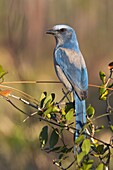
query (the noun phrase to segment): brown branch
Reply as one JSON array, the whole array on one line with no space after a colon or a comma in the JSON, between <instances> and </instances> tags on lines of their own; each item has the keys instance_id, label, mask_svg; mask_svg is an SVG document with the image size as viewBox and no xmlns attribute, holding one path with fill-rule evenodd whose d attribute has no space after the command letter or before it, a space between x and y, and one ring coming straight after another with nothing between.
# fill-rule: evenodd
<instances>
[{"instance_id":1,"label":"brown branch","mask_svg":"<svg viewBox=\"0 0 113 170\"><path fill-rule=\"evenodd\" d=\"M8 102L15 108L24 114L30 116L30 115L16 106L9 98L5 97L2 97Z\"/></svg>"},{"instance_id":2,"label":"brown branch","mask_svg":"<svg viewBox=\"0 0 113 170\"><path fill-rule=\"evenodd\" d=\"M5 82L7 81L2 82L2 84L47 84L45 83L50 84L61 84L61 82L56 80L35 80L37 81L33 80L35 81L30 80L26 81L26 80L22 81L13 81L9 82L11 81ZM101 88L103 87L99 85L91 84L89 82L88 86L90 87ZM107 87L106 89L113 91L113 88L111 88Z\"/></svg>"}]
</instances>

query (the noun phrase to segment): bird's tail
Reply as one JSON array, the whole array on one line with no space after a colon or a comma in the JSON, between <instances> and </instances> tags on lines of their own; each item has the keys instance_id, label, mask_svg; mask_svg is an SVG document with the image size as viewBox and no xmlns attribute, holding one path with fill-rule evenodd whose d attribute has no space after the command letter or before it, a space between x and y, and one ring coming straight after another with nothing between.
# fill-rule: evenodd
<instances>
[{"instance_id":1,"label":"bird's tail","mask_svg":"<svg viewBox=\"0 0 113 170\"><path fill-rule=\"evenodd\" d=\"M75 141L77 139L81 130L83 126L86 122L86 107L85 100L80 100L74 91L75 106L75 110L76 120L76 128L75 137Z\"/></svg>"}]
</instances>

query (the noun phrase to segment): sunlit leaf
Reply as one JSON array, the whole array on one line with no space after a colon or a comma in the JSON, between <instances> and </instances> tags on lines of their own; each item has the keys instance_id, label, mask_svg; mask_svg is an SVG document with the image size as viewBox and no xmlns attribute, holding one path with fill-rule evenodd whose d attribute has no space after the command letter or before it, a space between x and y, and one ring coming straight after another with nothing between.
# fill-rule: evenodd
<instances>
[{"instance_id":1,"label":"sunlit leaf","mask_svg":"<svg viewBox=\"0 0 113 170\"><path fill-rule=\"evenodd\" d=\"M99 166L95 169L98 170L104 170L104 164L103 163L99 164Z\"/></svg>"},{"instance_id":2,"label":"sunlit leaf","mask_svg":"<svg viewBox=\"0 0 113 170\"><path fill-rule=\"evenodd\" d=\"M53 107L51 105L49 108L45 110L44 114L46 117L46 115L51 113L53 109Z\"/></svg>"},{"instance_id":3,"label":"sunlit leaf","mask_svg":"<svg viewBox=\"0 0 113 170\"><path fill-rule=\"evenodd\" d=\"M86 154L86 153L82 151L81 153L77 154L77 163L80 164Z\"/></svg>"},{"instance_id":4,"label":"sunlit leaf","mask_svg":"<svg viewBox=\"0 0 113 170\"><path fill-rule=\"evenodd\" d=\"M44 111L44 115L48 117L50 120L51 116L52 116L52 118L56 115L53 113L59 112L61 110L56 106L51 105ZM52 115L51 115L51 114L52 114Z\"/></svg>"},{"instance_id":5,"label":"sunlit leaf","mask_svg":"<svg viewBox=\"0 0 113 170\"><path fill-rule=\"evenodd\" d=\"M102 100L106 100L106 98L108 94L108 90L107 90L101 95L100 99Z\"/></svg>"},{"instance_id":6,"label":"sunlit leaf","mask_svg":"<svg viewBox=\"0 0 113 170\"><path fill-rule=\"evenodd\" d=\"M57 144L59 137L58 133L58 129L54 129L51 134L50 138L49 143L50 148L52 148Z\"/></svg>"},{"instance_id":7,"label":"sunlit leaf","mask_svg":"<svg viewBox=\"0 0 113 170\"><path fill-rule=\"evenodd\" d=\"M55 96L55 94L51 93L53 94L51 94L45 98L44 102L44 106L42 106L46 108L50 107L54 100Z\"/></svg>"},{"instance_id":8,"label":"sunlit leaf","mask_svg":"<svg viewBox=\"0 0 113 170\"><path fill-rule=\"evenodd\" d=\"M48 126L44 126L42 129L41 133L40 131L39 140L42 148L44 148L47 142L48 138Z\"/></svg>"},{"instance_id":9,"label":"sunlit leaf","mask_svg":"<svg viewBox=\"0 0 113 170\"><path fill-rule=\"evenodd\" d=\"M101 96L103 94L106 92L106 87L103 85L102 84L99 90Z\"/></svg>"},{"instance_id":10,"label":"sunlit leaf","mask_svg":"<svg viewBox=\"0 0 113 170\"><path fill-rule=\"evenodd\" d=\"M7 97L11 94L12 90L1 90L0 93L1 96L6 97Z\"/></svg>"},{"instance_id":11,"label":"sunlit leaf","mask_svg":"<svg viewBox=\"0 0 113 170\"><path fill-rule=\"evenodd\" d=\"M81 143L84 139L84 135L80 135L75 141L75 144L77 144Z\"/></svg>"},{"instance_id":12,"label":"sunlit leaf","mask_svg":"<svg viewBox=\"0 0 113 170\"><path fill-rule=\"evenodd\" d=\"M90 140L89 139L85 139L83 142L82 147L82 151L86 153L87 155L89 153L91 146Z\"/></svg>"},{"instance_id":13,"label":"sunlit leaf","mask_svg":"<svg viewBox=\"0 0 113 170\"><path fill-rule=\"evenodd\" d=\"M65 116L66 114L65 110L66 109L62 108L62 115Z\"/></svg>"},{"instance_id":14,"label":"sunlit leaf","mask_svg":"<svg viewBox=\"0 0 113 170\"><path fill-rule=\"evenodd\" d=\"M102 100L106 100L107 94L108 96L108 91L105 86L102 85L100 89L99 90L100 95L99 99Z\"/></svg>"},{"instance_id":15,"label":"sunlit leaf","mask_svg":"<svg viewBox=\"0 0 113 170\"><path fill-rule=\"evenodd\" d=\"M42 109L44 102L44 101L47 96L47 92L43 92L41 95L40 100L40 106Z\"/></svg>"},{"instance_id":16,"label":"sunlit leaf","mask_svg":"<svg viewBox=\"0 0 113 170\"><path fill-rule=\"evenodd\" d=\"M66 115L66 120L68 121L72 120L74 113L74 109L73 108L69 110Z\"/></svg>"},{"instance_id":17,"label":"sunlit leaf","mask_svg":"<svg viewBox=\"0 0 113 170\"><path fill-rule=\"evenodd\" d=\"M99 99L104 100L106 100L106 96L108 95L108 91L105 86L102 85L100 89L99 90L100 95Z\"/></svg>"},{"instance_id":18,"label":"sunlit leaf","mask_svg":"<svg viewBox=\"0 0 113 170\"><path fill-rule=\"evenodd\" d=\"M46 116L48 119L51 119L51 114L48 113Z\"/></svg>"},{"instance_id":19,"label":"sunlit leaf","mask_svg":"<svg viewBox=\"0 0 113 170\"><path fill-rule=\"evenodd\" d=\"M99 73L100 79L101 79L103 84L105 84L106 80L106 74L104 72L100 71Z\"/></svg>"},{"instance_id":20,"label":"sunlit leaf","mask_svg":"<svg viewBox=\"0 0 113 170\"><path fill-rule=\"evenodd\" d=\"M47 92L44 92L41 94L40 101L46 97L47 97Z\"/></svg>"},{"instance_id":21,"label":"sunlit leaf","mask_svg":"<svg viewBox=\"0 0 113 170\"><path fill-rule=\"evenodd\" d=\"M94 114L95 114L95 110L90 104L87 109L87 114L89 118L93 118Z\"/></svg>"},{"instance_id":22,"label":"sunlit leaf","mask_svg":"<svg viewBox=\"0 0 113 170\"><path fill-rule=\"evenodd\" d=\"M55 113L55 112L59 112L60 110L57 106L53 106L52 112Z\"/></svg>"}]
</instances>

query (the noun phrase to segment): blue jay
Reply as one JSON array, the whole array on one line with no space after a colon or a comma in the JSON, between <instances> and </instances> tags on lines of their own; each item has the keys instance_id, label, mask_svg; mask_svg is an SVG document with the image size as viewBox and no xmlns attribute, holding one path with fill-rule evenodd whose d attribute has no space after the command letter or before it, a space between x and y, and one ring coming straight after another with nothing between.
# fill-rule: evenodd
<instances>
[{"instance_id":1,"label":"blue jay","mask_svg":"<svg viewBox=\"0 0 113 170\"><path fill-rule=\"evenodd\" d=\"M87 98L88 92L88 77L86 65L83 57L80 50L75 31L69 26L67 25L57 25L52 28L52 29L47 31L47 34L53 34L56 40L56 46L54 50L54 65L56 72L57 75L59 79L64 85L68 91L69 92L73 91L75 102L76 124L75 140L76 139L77 139L79 135L79 133L83 126L86 122L86 110L85 99Z\"/></svg>"}]
</instances>

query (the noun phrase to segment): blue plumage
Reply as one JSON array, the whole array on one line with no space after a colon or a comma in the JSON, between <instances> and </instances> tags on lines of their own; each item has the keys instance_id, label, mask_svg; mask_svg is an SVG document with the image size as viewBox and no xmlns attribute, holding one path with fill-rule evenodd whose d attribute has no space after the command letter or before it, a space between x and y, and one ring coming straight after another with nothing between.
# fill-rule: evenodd
<instances>
[{"instance_id":1,"label":"blue plumage","mask_svg":"<svg viewBox=\"0 0 113 170\"><path fill-rule=\"evenodd\" d=\"M83 57L80 51L79 46L75 32L70 26L64 25L57 25L52 28L52 29L47 31L47 33L52 34L53 34L56 40L56 46L54 52L54 64L57 76L67 89L69 91L73 91L74 95L75 103L76 123L76 129L77 129L75 133L75 138L76 140L79 135L79 132L83 126L86 122L86 110L85 99L87 98L88 86L88 77L86 65Z\"/></svg>"}]
</instances>

